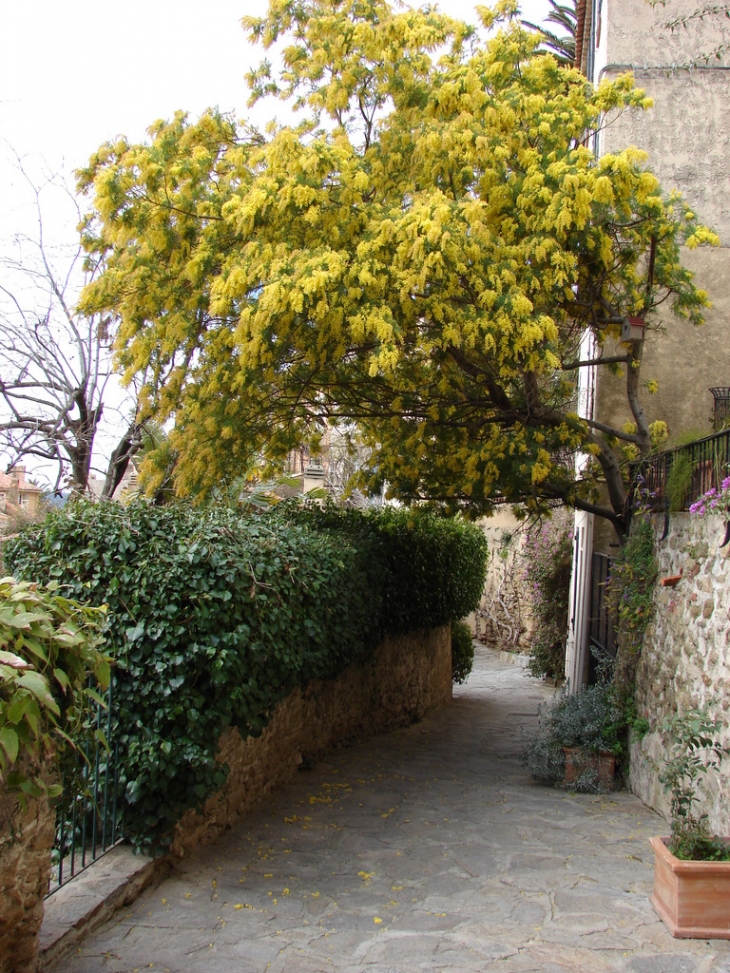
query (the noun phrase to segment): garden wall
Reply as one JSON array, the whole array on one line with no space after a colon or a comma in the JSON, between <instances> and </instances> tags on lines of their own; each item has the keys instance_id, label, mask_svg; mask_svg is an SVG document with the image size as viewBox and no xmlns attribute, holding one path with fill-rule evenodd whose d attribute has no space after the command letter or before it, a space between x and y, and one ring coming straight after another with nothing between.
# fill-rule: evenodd
<instances>
[{"instance_id":1,"label":"garden wall","mask_svg":"<svg viewBox=\"0 0 730 973\"><path fill-rule=\"evenodd\" d=\"M530 609L530 600L528 586L524 579L524 562L522 557L526 535L524 521L518 521L510 509L504 508L497 511L492 517L482 520L480 524L488 543L488 556L484 589L479 607L469 618L473 633L478 640L496 649L512 652L528 652L534 625Z\"/></svg>"},{"instance_id":2,"label":"garden wall","mask_svg":"<svg viewBox=\"0 0 730 973\"><path fill-rule=\"evenodd\" d=\"M272 718L259 737L242 740L236 729L226 730L220 739L220 758L230 766L230 773L223 789L207 801L202 813L187 812L176 827L172 853L182 857L199 843L210 842L274 790L287 782L302 763L310 763L348 740L359 740L419 721L427 713L451 700L452 681L450 627L443 627L385 639L367 663L350 667L335 680L313 680L277 705Z\"/></svg>"},{"instance_id":3,"label":"garden wall","mask_svg":"<svg viewBox=\"0 0 730 973\"><path fill-rule=\"evenodd\" d=\"M668 806L655 764L661 764L665 744L656 728L665 718L696 708L706 708L711 716L725 722L724 741L730 747L730 550L730 546L720 548L724 535L724 521L717 515L701 516L678 513L671 515L668 538L655 544L660 579L683 574L675 587L657 585L655 596L655 616L647 629L637 676L637 714L650 720L651 731L631 747L631 788L643 801L667 816ZM722 775L714 775L704 792L702 810L708 814L711 828L717 833L730 834L730 760L728 756ZM656 518L655 527L657 537L661 536L662 518Z\"/></svg>"}]
</instances>

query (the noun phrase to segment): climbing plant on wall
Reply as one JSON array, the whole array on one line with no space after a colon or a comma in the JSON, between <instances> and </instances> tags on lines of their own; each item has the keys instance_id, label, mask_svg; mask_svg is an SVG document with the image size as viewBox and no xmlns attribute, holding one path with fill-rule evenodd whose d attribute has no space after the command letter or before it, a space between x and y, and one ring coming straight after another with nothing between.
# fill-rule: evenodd
<instances>
[{"instance_id":1,"label":"climbing plant on wall","mask_svg":"<svg viewBox=\"0 0 730 973\"><path fill-rule=\"evenodd\" d=\"M658 567L654 551L654 530L649 520L639 516L634 522L629 538L614 559L607 594L609 608L615 620L618 649L613 675L613 685L617 699L630 717L633 711L636 674L645 633L654 611L654 588L658 572Z\"/></svg>"}]
</instances>

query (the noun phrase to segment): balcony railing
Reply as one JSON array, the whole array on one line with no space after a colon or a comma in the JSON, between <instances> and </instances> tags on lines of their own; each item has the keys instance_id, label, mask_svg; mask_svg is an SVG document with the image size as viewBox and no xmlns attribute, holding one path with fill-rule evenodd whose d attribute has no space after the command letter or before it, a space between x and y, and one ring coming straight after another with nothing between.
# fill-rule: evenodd
<instances>
[{"instance_id":1,"label":"balcony railing","mask_svg":"<svg viewBox=\"0 0 730 973\"><path fill-rule=\"evenodd\" d=\"M712 488L719 488L722 481L730 471L730 428L680 447L665 451L653 457L631 464L631 481L630 504L632 511L644 506L654 511L687 510L690 504ZM687 473L679 484L679 490L673 488L670 504L670 493L672 470L681 462Z\"/></svg>"}]
</instances>

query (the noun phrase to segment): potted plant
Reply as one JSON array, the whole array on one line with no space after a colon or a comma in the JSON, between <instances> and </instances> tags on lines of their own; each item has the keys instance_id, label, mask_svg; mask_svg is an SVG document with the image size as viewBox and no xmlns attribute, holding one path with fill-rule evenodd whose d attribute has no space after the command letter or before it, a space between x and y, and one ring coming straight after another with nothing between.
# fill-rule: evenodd
<instances>
[{"instance_id":1,"label":"potted plant","mask_svg":"<svg viewBox=\"0 0 730 973\"><path fill-rule=\"evenodd\" d=\"M530 737L521 754L521 759L536 780L542 783L562 785L574 790L589 792L607 790L613 786L616 758L622 749L621 740L625 723L615 703L610 685L600 684L582 689L572 694L564 690L558 694L546 710L541 711L537 730Z\"/></svg>"},{"instance_id":2,"label":"potted plant","mask_svg":"<svg viewBox=\"0 0 730 973\"><path fill-rule=\"evenodd\" d=\"M710 773L718 770L722 759L729 749L719 739L723 724L696 710L670 720L664 728L671 740L666 763L658 778L670 796L670 836L650 838L655 857L654 891L650 900L655 910L674 936L679 938L730 939L730 839L716 836L710 832L707 815L696 813L699 799L698 785Z\"/></svg>"}]
</instances>

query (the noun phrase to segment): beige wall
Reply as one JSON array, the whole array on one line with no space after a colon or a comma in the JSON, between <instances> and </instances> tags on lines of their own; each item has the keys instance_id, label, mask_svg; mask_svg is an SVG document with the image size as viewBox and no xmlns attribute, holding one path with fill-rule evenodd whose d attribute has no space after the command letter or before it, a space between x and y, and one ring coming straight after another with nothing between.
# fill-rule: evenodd
<instances>
[{"instance_id":1,"label":"beige wall","mask_svg":"<svg viewBox=\"0 0 730 973\"><path fill-rule=\"evenodd\" d=\"M637 84L654 99L655 107L645 112L626 112L608 119L597 146L600 154L635 145L649 153L647 165L657 174L666 193L678 188L701 219L720 235L722 247L683 252L684 263L693 271L697 285L708 291L713 304L702 327L696 328L668 314L656 313L650 321L652 329L646 340L642 379L657 379L660 391L654 396L643 394L642 401L650 420L662 419L668 423L670 440L689 431L709 435L713 403L711 386L730 386L730 71L721 69L729 60L700 63L691 70L681 67L724 40L730 45L730 19L718 15L672 32L662 25L697 8L696 0L670 0L652 7L647 0L603 0L602 39L598 59L601 77L615 77L631 64ZM630 420L623 382L599 369L597 415L620 424Z\"/></svg>"},{"instance_id":2,"label":"beige wall","mask_svg":"<svg viewBox=\"0 0 730 973\"><path fill-rule=\"evenodd\" d=\"M670 444L683 433L696 431L700 435L709 435L712 431L713 397L709 390L713 386L730 386L730 248L684 251L685 264L695 273L697 282L707 289L714 301L704 325L695 327L670 315L655 316L652 323L654 328L645 341L642 381L656 379L660 389L653 395L642 392L642 403L650 422L660 418L668 424ZM598 416L609 416L619 425L631 419L625 392L625 378L611 375L599 368L597 406Z\"/></svg>"},{"instance_id":3,"label":"beige wall","mask_svg":"<svg viewBox=\"0 0 730 973\"><path fill-rule=\"evenodd\" d=\"M488 557L484 590L478 610L469 616L468 621L476 638L495 649L516 652L529 652L530 638L534 625L531 613L529 593L523 576L525 567L522 555L526 534L524 521L519 521L508 506L497 510L492 517L483 519L480 524L488 543Z\"/></svg>"},{"instance_id":4,"label":"beige wall","mask_svg":"<svg viewBox=\"0 0 730 973\"><path fill-rule=\"evenodd\" d=\"M611 123L600 136L599 149L600 155L633 144L649 152L648 166L657 174L666 190L679 188L697 213L718 232L726 245L730 244L730 98L730 72L722 69L730 63L730 57L705 63L697 58L722 42L730 44L730 18L713 16L671 31L664 26L667 22L695 11L699 5L695 0L671 0L651 6L648 0L604 0L603 49L601 53L602 76L612 78L625 71L625 65L631 65L638 86L654 99L654 108L646 112L625 113ZM690 70L686 69L693 61L699 61Z\"/></svg>"}]
</instances>

